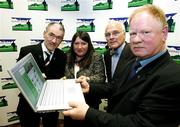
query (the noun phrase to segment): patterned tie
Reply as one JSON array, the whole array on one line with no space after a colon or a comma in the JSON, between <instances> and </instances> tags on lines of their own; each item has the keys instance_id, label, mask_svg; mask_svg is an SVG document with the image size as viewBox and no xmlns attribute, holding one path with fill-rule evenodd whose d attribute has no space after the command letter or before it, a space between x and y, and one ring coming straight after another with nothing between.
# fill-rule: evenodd
<instances>
[{"instance_id":1,"label":"patterned tie","mask_svg":"<svg viewBox=\"0 0 180 127\"><path fill-rule=\"evenodd\" d=\"M141 67L140 61L138 60L136 60L133 64L131 68L131 72L129 78L129 79L133 78L136 74L137 69L140 67Z\"/></svg>"},{"instance_id":2,"label":"patterned tie","mask_svg":"<svg viewBox=\"0 0 180 127\"><path fill-rule=\"evenodd\" d=\"M112 49L110 51L110 56L117 55L118 55L118 52L116 50Z\"/></svg>"},{"instance_id":3,"label":"patterned tie","mask_svg":"<svg viewBox=\"0 0 180 127\"><path fill-rule=\"evenodd\" d=\"M49 55L49 53L45 51L46 56L47 56L44 63L45 63L45 66L48 66L50 62L50 60L51 52Z\"/></svg>"}]
</instances>

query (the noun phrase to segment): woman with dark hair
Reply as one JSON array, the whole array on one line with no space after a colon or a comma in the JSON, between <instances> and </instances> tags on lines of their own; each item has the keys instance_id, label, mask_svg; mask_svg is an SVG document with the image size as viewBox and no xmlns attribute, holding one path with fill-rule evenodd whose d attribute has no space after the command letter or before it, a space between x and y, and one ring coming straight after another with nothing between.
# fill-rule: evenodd
<instances>
[{"instance_id":1,"label":"woman with dark hair","mask_svg":"<svg viewBox=\"0 0 180 127\"><path fill-rule=\"evenodd\" d=\"M92 44L89 34L86 32L78 32L76 33L75 33L72 39L71 47L68 53L67 52L68 59L66 67L65 74L66 78L69 79L77 78L81 76L86 76L90 83L91 82L104 82L106 78L105 77L103 58L101 54L96 53Z\"/></svg>"},{"instance_id":2,"label":"woman with dark hair","mask_svg":"<svg viewBox=\"0 0 180 127\"><path fill-rule=\"evenodd\" d=\"M82 76L86 77L87 80L92 83L101 83L105 82L106 77L105 76L105 69L102 55L96 53L92 44L91 39L88 33L86 32L79 32L75 33L72 39L71 47L68 53L67 54L67 64L65 70L65 75L67 79L73 79ZM83 122L85 121L77 121L73 120L69 117L65 117L64 124L65 127L85 127L88 125ZM85 96L85 98L86 102L92 107L98 109L100 104L101 100L96 98L95 96L89 96L88 94L83 96Z\"/></svg>"}]
</instances>

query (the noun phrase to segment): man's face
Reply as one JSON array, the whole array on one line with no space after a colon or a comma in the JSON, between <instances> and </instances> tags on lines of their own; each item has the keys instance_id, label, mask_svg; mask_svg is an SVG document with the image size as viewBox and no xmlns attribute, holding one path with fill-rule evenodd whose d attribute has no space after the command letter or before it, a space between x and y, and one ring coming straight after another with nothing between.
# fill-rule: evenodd
<instances>
[{"instance_id":1,"label":"man's face","mask_svg":"<svg viewBox=\"0 0 180 127\"><path fill-rule=\"evenodd\" d=\"M125 33L122 29L120 25L116 23L111 23L107 25L105 32L105 36L107 43L110 48L115 49L119 48L125 40Z\"/></svg>"},{"instance_id":2,"label":"man's face","mask_svg":"<svg viewBox=\"0 0 180 127\"><path fill-rule=\"evenodd\" d=\"M62 41L64 36L64 33L61 29L60 31L61 26L59 24L55 24L51 26L50 26L48 30L44 32L44 39L46 48L50 51L54 51L55 49L56 48L57 48Z\"/></svg>"},{"instance_id":3,"label":"man's face","mask_svg":"<svg viewBox=\"0 0 180 127\"><path fill-rule=\"evenodd\" d=\"M164 49L165 49L165 43L167 36L167 27L162 27L161 23L154 18L149 14L146 12L141 12L143 13L139 13L134 16L130 23L130 43L132 52L137 56L143 59L145 59L153 56L158 53Z\"/></svg>"}]
</instances>

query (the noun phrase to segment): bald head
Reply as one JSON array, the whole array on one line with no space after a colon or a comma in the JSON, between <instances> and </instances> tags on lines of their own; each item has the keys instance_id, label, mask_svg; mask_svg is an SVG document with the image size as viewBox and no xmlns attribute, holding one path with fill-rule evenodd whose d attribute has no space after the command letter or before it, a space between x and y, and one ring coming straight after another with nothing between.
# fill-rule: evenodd
<instances>
[{"instance_id":1,"label":"bald head","mask_svg":"<svg viewBox=\"0 0 180 127\"><path fill-rule=\"evenodd\" d=\"M116 49L120 47L125 41L125 28L123 23L118 21L112 20L110 20L107 25L105 31L105 37L107 41L108 46L113 49Z\"/></svg>"},{"instance_id":2,"label":"bald head","mask_svg":"<svg viewBox=\"0 0 180 127\"><path fill-rule=\"evenodd\" d=\"M125 28L123 23L119 21L111 20L110 20L107 25L105 31L111 27L113 27L111 26L115 27L120 30L125 31Z\"/></svg>"}]
</instances>

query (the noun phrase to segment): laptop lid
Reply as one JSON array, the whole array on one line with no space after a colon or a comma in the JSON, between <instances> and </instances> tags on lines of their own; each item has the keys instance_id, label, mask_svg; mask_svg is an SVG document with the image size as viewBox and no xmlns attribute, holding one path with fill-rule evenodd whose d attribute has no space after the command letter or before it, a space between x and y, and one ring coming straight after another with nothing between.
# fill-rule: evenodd
<instances>
[{"instance_id":1,"label":"laptop lid","mask_svg":"<svg viewBox=\"0 0 180 127\"><path fill-rule=\"evenodd\" d=\"M44 84L45 83L45 79L44 79L40 70L31 53L28 54L16 63L16 64L12 69L8 70L9 73L19 88L21 92L28 102L35 112L36 110L36 105L37 103L41 92Z\"/></svg>"}]
</instances>

